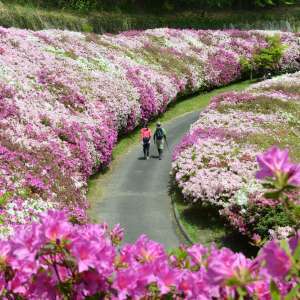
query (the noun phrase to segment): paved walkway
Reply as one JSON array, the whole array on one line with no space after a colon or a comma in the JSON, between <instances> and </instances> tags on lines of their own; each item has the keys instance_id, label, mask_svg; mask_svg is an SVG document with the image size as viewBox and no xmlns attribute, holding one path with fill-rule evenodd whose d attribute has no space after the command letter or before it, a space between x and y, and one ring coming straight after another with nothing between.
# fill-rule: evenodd
<instances>
[{"instance_id":1,"label":"paved walkway","mask_svg":"<svg viewBox=\"0 0 300 300\"><path fill-rule=\"evenodd\" d=\"M103 195L98 198L96 202L92 204L92 210L91 215L99 221L104 221L111 225L118 223L125 229L125 242L134 242L143 232L152 239L162 243L167 247L172 247L176 246L180 243L171 207L170 198L168 194L171 164L171 155L166 148L164 158L160 162L156 157L149 160L143 160L142 157L141 145L134 146L130 152L124 156L116 169L112 172L109 182L105 185ZM172 121L164 126L167 132L168 140L171 153L173 148L179 141L183 134L187 132L191 124L197 120L199 112L194 112L185 115ZM151 154L156 156L157 152L151 144Z\"/></svg>"}]
</instances>

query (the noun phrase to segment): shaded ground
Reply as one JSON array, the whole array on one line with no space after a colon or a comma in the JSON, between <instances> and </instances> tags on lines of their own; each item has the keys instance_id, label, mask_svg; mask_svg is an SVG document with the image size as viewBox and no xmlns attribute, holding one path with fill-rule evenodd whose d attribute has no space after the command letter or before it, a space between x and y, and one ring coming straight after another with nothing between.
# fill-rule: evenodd
<instances>
[{"instance_id":1,"label":"shaded ground","mask_svg":"<svg viewBox=\"0 0 300 300\"><path fill-rule=\"evenodd\" d=\"M250 245L248 239L225 225L227 223L220 216L216 208L206 205L195 204L193 205L188 205L184 203L178 191L172 189L171 196L176 206L182 225L193 243L200 243L208 247L211 243L215 243L219 247L226 247L231 249L236 252L242 252L249 257L253 257L257 255L258 248Z\"/></svg>"}]
</instances>

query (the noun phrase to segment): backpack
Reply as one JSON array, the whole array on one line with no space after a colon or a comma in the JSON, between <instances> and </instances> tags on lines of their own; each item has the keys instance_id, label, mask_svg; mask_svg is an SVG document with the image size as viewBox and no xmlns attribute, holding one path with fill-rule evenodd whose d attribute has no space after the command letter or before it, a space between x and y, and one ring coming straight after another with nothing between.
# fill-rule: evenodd
<instances>
[{"instance_id":1,"label":"backpack","mask_svg":"<svg viewBox=\"0 0 300 300\"><path fill-rule=\"evenodd\" d=\"M162 128L158 128L156 131L156 139L158 140L162 140L164 136L164 133Z\"/></svg>"}]
</instances>

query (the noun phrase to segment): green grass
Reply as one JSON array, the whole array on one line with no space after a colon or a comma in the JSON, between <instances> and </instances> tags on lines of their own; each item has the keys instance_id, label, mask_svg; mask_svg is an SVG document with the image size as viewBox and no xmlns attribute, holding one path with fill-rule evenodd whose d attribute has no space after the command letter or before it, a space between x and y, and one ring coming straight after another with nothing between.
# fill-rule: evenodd
<instances>
[{"instance_id":1,"label":"green grass","mask_svg":"<svg viewBox=\"0 0 300 300\"><path fill-rule=\"evenodd\" d=\"M167 111L160 117L150 122L149 126L154 130L157 119L163 123L168 122L187 113L200 110L207 106L211 98L221 93L236 90L236 91L245 89L250 85L251 81L247 81L237 83L208 92L192 96L186 99L179 100L170 105ZM140 133L140 129L138 128L120 139L113 151L113 161L110 167L91 177L88 183L88 192L87 196L90 203L100 199L103 192L103 187L109 178L112 169L114 169L117 165L119 158L130 150L132 146L139 144Z\"/></svg>"},{"instance_id":2,"label":"green grass","mask_svg":"<svg viewBox=\"0 0 300 300\"><path fill-rule=\"evenodd\" d=\"M172 190L170 194L173 202L176 207L182 225L189 236L193 243L200 243L203 245L208 246L214 243L219 247L227 247L236 252L242 252L249 257L255 256L257 252L257 248L249 245L249 241L238 233L225 226L225 221L220 216L216 208L209 206L197 204L189 205L182 200L182 196L177 190Z\"/></svg>"},{"instance_id":3,"label":"green grass","mask_svg":"<svg viewBox=\"0 0 300 300\"><path fill-rule=\"evenodd\" d=\"M111 11L107 12L101 12L93 11L82 13L70 10L52 9L45 9L29 5L21 5L8 1L0 2L0 26L22 28L36 30L53 28L60 29L67 29L75 31L102 33L106 32L115 33L128 30L155 28L159 27L182 28L209 29L235 28L246 29L274 29L291 30L297 32L300 28L300 6L292 7L287 7L257 11L232 11L200 12L188 11L159 15L155 14L115 12Z\"/></svg>"}]
</instances>

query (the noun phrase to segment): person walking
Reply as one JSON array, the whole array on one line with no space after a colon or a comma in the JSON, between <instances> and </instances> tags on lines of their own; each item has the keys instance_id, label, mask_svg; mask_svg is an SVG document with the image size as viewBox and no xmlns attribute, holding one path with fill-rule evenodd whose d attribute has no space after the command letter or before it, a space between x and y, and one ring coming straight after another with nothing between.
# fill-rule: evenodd
<instances>
[{"instance_id":1,"label":"person walking","mask_svg":"<svg viewBox=\"0 0 300 300\"><path fill-rule=\"evenodd\" d=\"M159 156L159 160L163 159L162 158L164 147L164 142L166 142L167 144L166 132L164 128L162 128L161 124L159 121L156 125L156 129L153 137L154 141L154 144L156 144Z\"/></svg>"},{"instance_id":2,"label":"person walking","mask_svg":"<svg viewBox=\"0 0 300 300\"><path fill-rule=\"evenodd\" d=\"M143 128L141 130L141 139L143 147L144 159L149 159L150 147L150 142L152 135L152 133L150 127L149 129L147 124L144 124Z\"/></svg>"}]
</instances>

